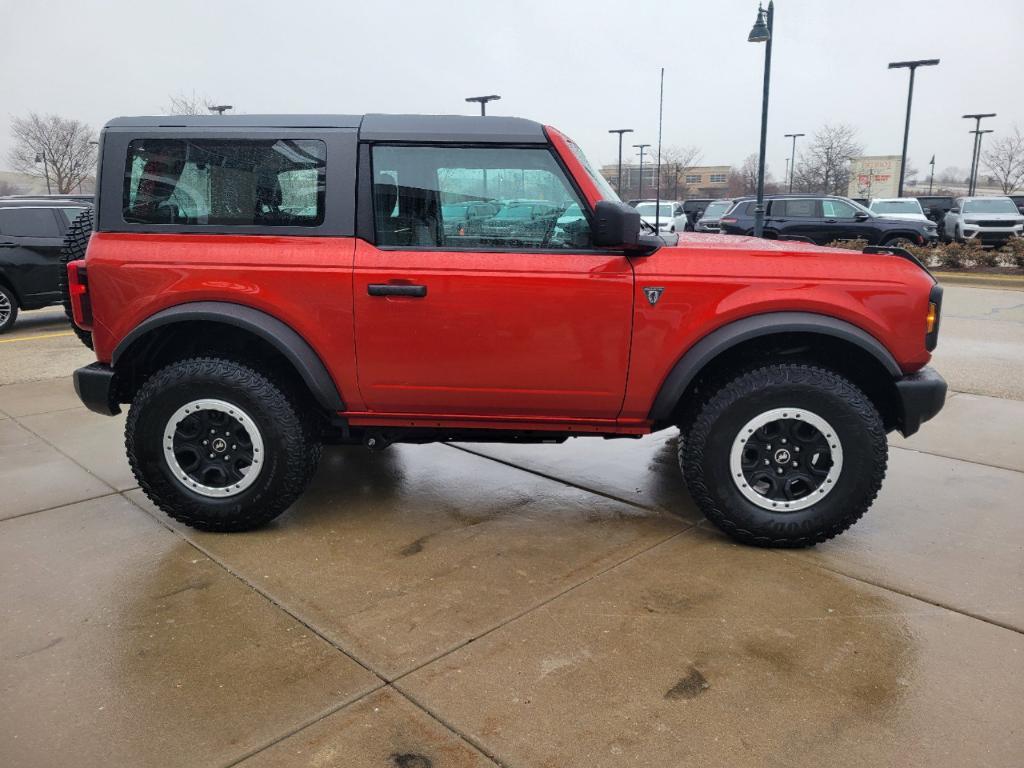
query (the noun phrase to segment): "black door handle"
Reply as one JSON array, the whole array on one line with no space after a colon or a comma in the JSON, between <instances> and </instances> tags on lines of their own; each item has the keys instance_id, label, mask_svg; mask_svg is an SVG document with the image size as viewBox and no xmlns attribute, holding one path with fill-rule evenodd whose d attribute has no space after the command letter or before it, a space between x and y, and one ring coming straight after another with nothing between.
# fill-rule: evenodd
<instances>
[{"instance_id":1,"label":"black door handle","mask_svg":"<svg viewBox=\"0 0 1024 768\"><path fill-rule=\"evenodd\" d=\"M427 296L427 287L424 285L402 284L368 284L368 294L371 296L402 296L420 298Z\"/></svg>"},{"instance_id":2,"label":"black door handle","mask_svg":"<svg viewBox=\"0 0 1024 768\"><path fill-rule=\"evenodd\" d=\"M0 247L15 247L16 243L15 242L7 241L0 241Z\"/></svg>"}]
</instances>

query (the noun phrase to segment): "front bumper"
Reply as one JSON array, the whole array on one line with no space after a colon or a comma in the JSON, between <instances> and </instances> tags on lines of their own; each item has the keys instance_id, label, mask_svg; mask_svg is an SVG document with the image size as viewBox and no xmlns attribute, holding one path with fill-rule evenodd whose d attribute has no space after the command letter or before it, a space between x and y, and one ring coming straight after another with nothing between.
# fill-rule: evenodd
<instances>
[{"instance_id":1,"label":"front bumper","mask_svg":"<svg viewBox=\"0 0 1024 768\"><path fill-rule=\"evenodd\" d=\"M75 370L73 377L75 390L85 406L94 412L110 416L121 413L121 408L116 398L115 379L115 371L108 365L97 362Z\"/></svg>"},{"instance_id":2,"label":"front bumper","mask_svg":"<svg viewBox=\"0 0 1024 768\"><path fill-rule=\"evenodd\" d=\"M899 410L897 427L904 436L908 437L918 431L922 423L934 417L943 407L947 391L947 382L932 368L927 366L914 373L896 380Z\"/></svg>"}]
</instances>

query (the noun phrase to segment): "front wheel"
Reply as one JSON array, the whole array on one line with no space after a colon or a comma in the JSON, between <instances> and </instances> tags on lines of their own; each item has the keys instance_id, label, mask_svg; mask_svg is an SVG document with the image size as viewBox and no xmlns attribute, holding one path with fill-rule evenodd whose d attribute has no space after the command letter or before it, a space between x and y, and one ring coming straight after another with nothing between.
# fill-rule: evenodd
<instances>
[{"instance_id":1,"label":"front wheel","mask_svg":"<svg viewBox=\"0 0 1024 768\"><path fill-rule=\"evenodd\" d=\"M0 284L0 334L7 332L13 327L16 321L19 309L17 299L13 292L4 285Z\"/></svg>"},{"instance_id":2,"label":"front wheel","mask_svg":"<svg viewBox=\"0 0 1024 768\"><path fill-rule=\"evenodd\" d=\"M911 238L904 236L897 236L887 240L882 244L885 246L905 248L916 247L917 243Z\"/></svg>"},{"instance_id":3,"label":"front wheel","mask_svg":"<svg viewBox=\"0 0 1024 768\"><path fill-rule=\"evenodd\" d=\"M279 515L299 497L311 478L319 460L320 446L308 419L273 381L243 364L215 358L199 358L177 361L152 375L134 397L124 432L130 465L144 493L164 512L189 526L210 531L241 531L261 526Z\"/></svg>"},{"instance_id":4,"label":"front wheel","mask_svg":"<svg viewBox=\"0 0 1024 768\"><path fill-rule=\"evenodd\" d=\"M777 364L742 373L715 393L699 410L680 443L679 460L689 491L707 518L732 537L744 543L772 547L803 547L826 541L847 529L869 509L883 481L887 463L887 444L883 423L873 404L855 385L835 372L809 365Z\"/></svg>"}]
</instances>

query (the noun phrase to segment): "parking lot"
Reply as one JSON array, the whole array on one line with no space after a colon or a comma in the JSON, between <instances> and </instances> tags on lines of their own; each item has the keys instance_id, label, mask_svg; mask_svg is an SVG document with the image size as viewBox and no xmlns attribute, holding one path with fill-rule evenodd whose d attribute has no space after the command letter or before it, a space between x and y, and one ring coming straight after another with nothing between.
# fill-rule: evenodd
<instances>
[{"instance_id":1,"label":"parking lot","mask_svg":"<svg viewBox=\"0 0 1024 768\"><path fill-rule=\"evenodd\" d=\"M400 768L500 766L1019 766L1024 752L1024 516L1024 291L948 286L936 362L954 392L935 422L909 441L892 434L888 479L874 508L850 532L813 550L768 551L734 545L701 520L680 481L671 431L634 441L571 440L563 446L396 446L379 455L352 447L328 449L309 493L268 528L245 534L206 534L179 526L153 508L137 488L124 457L122 422L86 412L72 390L69 373L92 359L54 309L27 313L0 343L0 648L3 660L0 765L396 766Z\"/></svg>"}]
</instances>

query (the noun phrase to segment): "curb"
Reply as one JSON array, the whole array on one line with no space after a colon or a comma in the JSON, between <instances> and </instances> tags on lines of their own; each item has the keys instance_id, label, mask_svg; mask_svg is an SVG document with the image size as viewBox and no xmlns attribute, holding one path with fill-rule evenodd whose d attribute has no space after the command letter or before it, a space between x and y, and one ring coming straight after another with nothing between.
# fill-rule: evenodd
<instances>
[{"instance_id":1,"label":"curb","mask_svg":"<svg viewBox=\"0 0 1024 768\"><path fill-rule=\"evenodd\" d=\"M991 287L1012 290L1024 290L1024 274L1020 275L976 274L933 270L934 276L942 283L956 285L976 287Z\"/></svg>"}]
</instances>

